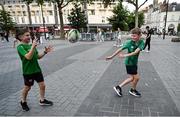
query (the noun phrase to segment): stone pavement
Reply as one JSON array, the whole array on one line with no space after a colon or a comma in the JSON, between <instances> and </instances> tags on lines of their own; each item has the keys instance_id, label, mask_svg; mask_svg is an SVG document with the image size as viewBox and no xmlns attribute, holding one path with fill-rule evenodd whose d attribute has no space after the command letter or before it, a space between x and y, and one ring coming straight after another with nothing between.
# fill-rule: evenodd
<instances>
[{"instance_id":1,"label":"stone pavement","mask_svg":"<svg viewBox=\"0 0 180 117\"><path fill-rule=\"evenodd\" d=\"M177 51L180 50L180 43L172 43L169 38L165 40L159 39L155 36L153 36L151 48L152 48L150 53L142 52L139 59L139 71L141 78L137 88L142 94L142 98L136 98L128 94L129 86L130 85L123 87L123 97L118 97L115 93L112 87L118 84L118 82L126 78L126 71L122 60L116 58L111 61L105 61L104 58L112 53L116 48L111 46L115 43L110 41L102 43L92 42L80 42L73 44L68 43L65 41L60 41L56 40L44 43L37 48L42 51L44 45L50 44L54 45L54 51L41 60L40 63L44 75L47 88L46 97L54 102L54 105L50 107L42 106L38 106L38 87L36 83L28 95L28 104L31 109L29 112L23 112L19 104L21 89L23 85L23 82L21 74L21 64L16 52L12 47L10 43L0 44L0 87L1 92L0 97L0 115L3 116L74 116L180 116L180 87L178 78L180 77L180 73L178 71L180 68L180 53Z\"/></svg>"}]
</instances>

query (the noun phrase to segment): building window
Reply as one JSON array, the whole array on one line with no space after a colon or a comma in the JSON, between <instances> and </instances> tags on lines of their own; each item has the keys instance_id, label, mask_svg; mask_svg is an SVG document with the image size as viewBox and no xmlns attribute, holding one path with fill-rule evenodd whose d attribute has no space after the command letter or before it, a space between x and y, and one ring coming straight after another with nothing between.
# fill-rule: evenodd
<instances>
[{"instance_id":1,"label":"building window","mask_svg":"<svg viewBox=\"0 0 180 117\"><path fill-rule=\"evenodd\" d=\"M101 3L97 3L98 8L101 8L102 7Z\"/></svg>"},{"instance_id":2,"label":"building window","mask_svg":"<svg viewBox=\"0 0 180 117\"><path fill-rule=\"evenodd\" d=\"M18 11L17 14L19 16L21 16L21 11Z\"/></svg>"},{"instance_id":3,"label":"building window","mask_svg":"<svg viewBox=\"0 0 180 117\"><path fill-rule=\"evenodd\" d=\"M92 4L89 4L89 6L94 6L94 3L90 3Z\"/></svg>"},{"instance_id":4,"label":"building window","mask_svg":"<svg viewBox=\"0 0 180 117\"><path fill-rule=\"evenodd\" d=\"M37 17L35 15L35 23L37 23Z\"/></svg>"},{"instance_id":5,"label":"building window","mask_svg":"<svg viewBox=\"0 0 180 117\"><path fill-rule=\"evenodd\" d=\"M40 15L40 12L38 11L36 11L36 15Z\"/></svg>"},{"instance_id":6,"label":"building window","mask_svg":"<svg viewBox=\"0 0 180 117\"><path fill-rule=\"evenodd\" d=\"M38 7L38 5L34 4L32 5L30 6L32 7Z\"/></svg>"},{"instance_id":7,"label":"building window","mask_svg":"<svg viewBox=\"0 0 180 117\"><path fill-rule=\"evenodd\" d=\"M165 21L166 17L166 15L164 15L163 21Z\"/></svg>"},{"instance_id":8,"label":"building window","mask_svg":"<svg viewBox=\"0 0 180 117\"><path fill-rule=\"evenodd\" d=\"M24 17L21 18L23 24L24 23L25 23Z\"/></svg>"},{"instance_id":9,"label":"building window","mask_svg":"<svg viewBox=\"0 0 180 117\"><path fill-rule=\"evenodd\" d=\"M68 9L67 11L67 15L68 15L70 11Z\"/></svg>"},{"instance_id":10,"label":"building window","mask_svg":"<svg viewBox=\"0 0 180 117\"><path fill-rule=\"evenodd\" d=\"M23 16L27 16L26 11L23 11Z\"/></svg>"},{"instance_id":11,"label":"building window","mask_svg":"<svg viewBox=\"0 0 180 117\"><path fill-rule=\"evenodd\" d=\"M50 3L47 5L50 7L53 5Z\"/></svg>"},{"instance_id":12,"label":"building window","mask_svg":"<svg viewBox=\"0 0 180 117\"><path fill-rule=\"evenodd\" d=\"M105 23L105 18L106 17L102 16L102 23Z\"/></svg>"},{"instance_id":13,"label":"building window","mask_svg":"<svg viewBox=\"0 0 180 117\"><path fill-rule=\"evenodd\" d=\"M15 16L15 11L13 11L12 14L12 16Z\"/></svg>"},{"instance_id":14,"label":"building window","mask_svg":"<svg viewBox=\"0 0 180 117\"><path fill-rule=\"evenodd\" d=\"M48 12L48 15L53 15L53 12L50 10L46 11Z\"/></svg>"},{"instance_id":15,"label":"building window","mask_svg":"<svg viewBox=\"0 0 180 117\"><path fill-rule=\"evenodd\" d=\"M174 15L172 15L171 20L174 21Z\"/></svg>"},{"instance_id":16,"label":"building window","mask_svg":"<svg viewBox=\"0 0 180 117\"><path fill-rule=\"evenodd\" d=\"M39 23L43 23L41 21L41 17L39 15Z\"/></svg>"},{"instance_id":17,"label":"building window","mask_svg":"<svg viewBox=\"0 0 180 117\"><path fill-rule=\"evenodd\" d=\"M35 16L35 11L31 11L31 15L34 16Z\"/></svg>"},{"instance_id":18,"label":"building window","mask_svg":"<svg viewBox=\"0 0 180 117\"><path fill-rule=\"evenodd\" d=\"M95 15L95 10L90 10L89 13L89 15Z\"/></svg>"},{"instance_id":19,"label":"building window","mask_svg":"<svg viewBox=\"0 0 180 117\"><path fill-rule=\"evenodd\" d=\"M49 17L47 15L46 20L47 18L47 23L49 23Z\"/></svg>"},{"instance_id":20,"label":"building window","mask_svg":"<svg viewBox=\"0 0 180 117\"><path fill-rule=\"evenodd\" d=\"M18 24L19 22L19 18L17 16L15 19Z\"/></svg>"}]
</instances>

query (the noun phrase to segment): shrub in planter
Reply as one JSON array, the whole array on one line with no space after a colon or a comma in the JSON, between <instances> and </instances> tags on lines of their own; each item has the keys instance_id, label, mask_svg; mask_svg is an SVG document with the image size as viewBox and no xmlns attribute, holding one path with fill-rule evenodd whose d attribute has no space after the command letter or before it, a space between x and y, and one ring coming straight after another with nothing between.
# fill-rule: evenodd
<instances>
[{"instance_id":1,"label":"shrub in planter","mask_svg":"<svg viewBox=\"0 0 180 117\"><path fill-rule=\"evenodd\" d=\"M177 36L176 38L172 38L171 41L174 42L180 42L180 37L178 38Z\"/></svg>"}]
</instances>

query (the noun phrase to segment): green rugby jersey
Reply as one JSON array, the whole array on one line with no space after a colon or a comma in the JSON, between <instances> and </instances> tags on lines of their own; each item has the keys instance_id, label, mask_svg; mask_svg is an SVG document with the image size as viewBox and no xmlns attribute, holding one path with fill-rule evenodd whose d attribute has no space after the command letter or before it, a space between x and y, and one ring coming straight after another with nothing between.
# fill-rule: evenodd
<instances>
[{"instance_id":1,"label":"green rugby jersey","mask_svg":"<svg viewBox=\"0 0 180 117\"><path fill-rule=\"evenodd\" d=\"M35 73L41 72L41 69L38 62L38 52L36 48L34 51L34 52L33 56L31 60L27 60L25 57L25 56L30 50L32 45L30 44L21 44L17 46L17 50L22 62L23 74L26 75L27 75Z\"/></svg>"},{"instance_id":2,"label":"green rugby jersey","mask_svg":"<svg viewBox=\"0 0 180 117\"><path fill-rule=\"evenodd\" d=\"M128 53L134 52L137 48L140 48L138 49L143 50L144 46L144 42L141 38L140 40L136 42L131 39L127 41L126 41L121 48L123 49L121 50L127 49ZM138 59L139 53L136 55L130 56L125 58L125 65L132 66L133 65L137 65L138 61Z\"/></svg>"}]
</instances>

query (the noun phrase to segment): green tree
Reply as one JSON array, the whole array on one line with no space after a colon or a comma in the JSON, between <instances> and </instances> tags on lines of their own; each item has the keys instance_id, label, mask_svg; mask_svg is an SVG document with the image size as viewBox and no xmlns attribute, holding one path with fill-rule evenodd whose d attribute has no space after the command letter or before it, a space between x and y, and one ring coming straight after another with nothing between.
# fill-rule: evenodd
<instances>
[{"instance_id":1,"label":"green tree","mask_svg":"<svg viewBox=\"0 0 180 117\"><path fill-rule=\"evenodd\" d=\"M132 4L135 8L135 27L138 27L138 18L139 20L138 15L138 10L149 0L144 0L144 2L140 5L138 5L138 0L120 0L118 1L123 2L124 1L129 3ZM113 0L103 0L103 2L106 8L109 4L111 4L111 2L115 1Z\"/></svg>"},{"instance_id":2,"label":"green tree","mask_svg":"<svg viewBox=\"0 0 180 117\"><path fill-rule=\"evenodd\" d=\"M13 29L14 29L15 25L15 21L14 23L9 13L3 9L4 10L0 10L0 27L2 30L2 31L6 32L8 36L7 37L9 36L9 31Z\"/></svg>"},{"instance_id":3,"label":"green tree","mask_svg":"<svg viewBox=\"0 0 180 117\"><path fill-rule=\"evenodd\" d=\"M135 27L135 14L134 13L130 13L127 19L129 19L127 21L129 29L130 30ZM144 23L144 13L143 12L139 12L138 15L138 27L141 27Z\"/></svg>"},{"instance_id":4,"label":"green tree","mask_svg":"<svg viewBox=\"0 0 180 117\"><path fill-rule=\"evenodd\" d=\"M130 30L134 28L135 26L135 14L133 13L129 13L127 20L128 25L129 29Z\"/></svg>"},{"instance_id":5,"label":"green tree","mask_svg":"<svg viewBox=\"0 0 180 117\"><path fill-rule=\"evenodd\" d=\"M79 3L73 3L74 7L71 12L68 16L68 20L69 20L71 26L77 28L79 31L81 28L85 28L87 24L86 16L84 11L82 11Z\"/></svg>"},{"instance_id":6,"label":"green tree","mask_svg":"<svg viewBox=\"0 0 180 117\"><path fill-rule=\"evenodd\" d=\"M177 28L177 32L180 32L180 24L178 24Z\"/></svg>"},{"instance_id":7,"label":"green tree","mask_svg":"<svg viewBox=\"0 0 180 117\"><path fill-rule=\"evenodd\" d=\"M144 19L144 13L142 12L138 12L138 27L141 27L144 23L145 22Z\"/></svg>"},{"instance_id":8,"label":"green tree","mask_svg":"<svg viewBox=\"0 0 180 117\"><path fill-rule=\"evenodd\" d=\"M115 7L114 7L113 11L114 15L112 17L108 18L108 20L112 26L113 30L117 30L118 26L121 30L128 30L128 24L127 20L128 22L129 11L123 7L122 3L121 2Z\"/></svg>"}]
</instances>

